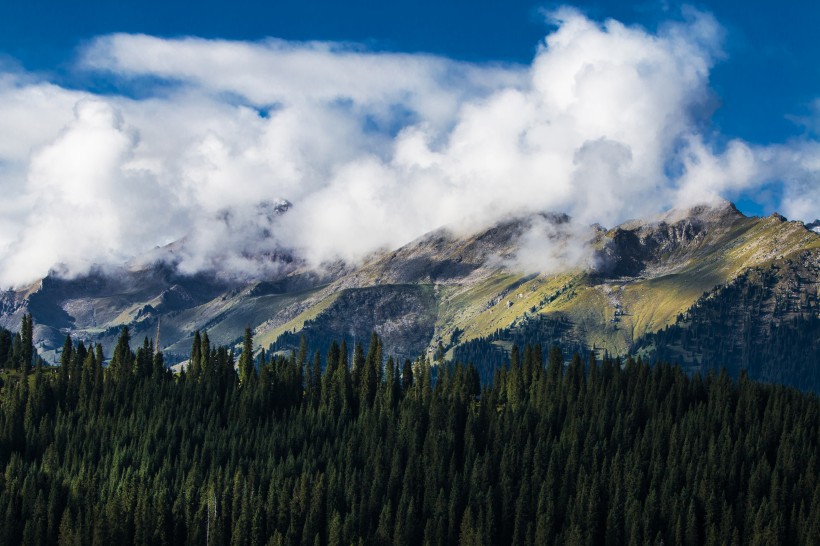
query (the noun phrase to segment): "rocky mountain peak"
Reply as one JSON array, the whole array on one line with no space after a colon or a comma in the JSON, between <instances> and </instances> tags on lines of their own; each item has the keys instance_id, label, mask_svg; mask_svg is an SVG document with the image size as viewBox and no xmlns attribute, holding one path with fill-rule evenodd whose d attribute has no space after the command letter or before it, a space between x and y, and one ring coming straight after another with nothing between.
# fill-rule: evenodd
<instances>
[{"instance_id":1,"label":"rocky mountain peak","mask_svg":"<svg viewBox=\"0 0 820 546\"><path fill-rule=\"evenodd\" d=\"M651 220L646 223L661 223L674 224L685 221L701 223L702 224L718 224L734 220L745 217L732 202L721 198L710 201L686 207L675 208L668 211Z\"/></svg>"},{"instance_id":2,"label":"rocky mountain peak","mask_svg":"<svg viewBox=\"0 0 820 546\"><path fill-rule=\"evenodd\" d=\"M685 258L711 235L716 236L725 232L738 222L747 219L731 202L722 199L714 202L700 204L685 208L673 209L649 220L630 220L604 233L601 248L595 252L593 263L596 272L605 276L613 276L618 277L639 275L649 267L656 266L662 261L669 263Z\"/></svg>"}]
</instances>

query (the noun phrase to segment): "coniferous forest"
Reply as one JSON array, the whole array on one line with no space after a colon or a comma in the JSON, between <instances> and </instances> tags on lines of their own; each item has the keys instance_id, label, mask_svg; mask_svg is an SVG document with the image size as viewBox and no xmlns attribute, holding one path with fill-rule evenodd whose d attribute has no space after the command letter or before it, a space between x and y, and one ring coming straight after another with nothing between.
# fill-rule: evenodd
<instances>
[{"instance_id":1,"label":"coniferous forest","mask_svg":"<svg viewBox=\"0 0 820 546\"><path fill-rule=\"evenodd\" d=\"M306 343L290 354L253 355L249 329L238 357L229 348L212 346L206 333L196 332L189 367L173 375L147 339L134 351L125 328L113 354L66 339L59 368L43 367L32 350L29 319L22 335L0 334L0 356L6 368L0 411L0 544L118 545L133 544L389 544L542 545L547 544L816 545L820 536L820 402L816 395L714 373L689 376L671 365L566 356L555 346L544 356L540 347L513 347L508 364L498 369L491 385L481 386L476 369L468 365L442 365L434 385L430 361L397 362L384 353L376 335L366 347L332 343L325 354L312 353Z\"/></svg>"}]
</instances>

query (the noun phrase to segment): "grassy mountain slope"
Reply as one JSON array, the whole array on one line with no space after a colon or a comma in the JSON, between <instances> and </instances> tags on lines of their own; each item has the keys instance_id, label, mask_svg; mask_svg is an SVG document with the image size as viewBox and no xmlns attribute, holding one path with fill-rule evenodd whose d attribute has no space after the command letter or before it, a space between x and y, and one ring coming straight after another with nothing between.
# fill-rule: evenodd
<instances>
[{"instance_id":1,"label":"grassy mountain slope","mask_svg":"<svg viewBox=\"0 0 820 546\"><path fill-rule=\"evenodd\" d=\"M466 344L483 340L503 350L515 339L553 335L578 347L620 354L650 347L645 337L677 324L703 296L757 269L775 267L777 282L787 286L793 270L802 280L803 292L817 291L818 272L807 265L820 255L820 236L799 222L789 222L776 214L766 218L746 218L729 203L673 211L652 219L627 222L612 229L591 231L585 240L570 237L566 215L534 215L510 220L483 231L467 235L440 228L396 250L376 254L366 263L352 270L337 265L328 272L311 272L295 267L278 278L252 283L230 282L206 276L181 277L168 266L151 266L68 281L48 278L26 291L4 293L0 299L0 325L15 329L23 312L34 313L39 351L54 359L66 333L111 347L121 326L128 325L135 340L154 336L158 319L162 325L162 347L169 357L183 359L188 352L193 331L207 329L213 343L236 343L246 324L254 327L257 345L290 351L304 332L317 347L330 338L366 339L373 329L382 335L386 353L410 357L443 345L450 357ZM549 224L554 244L585 245L589 253L579 266L552 267L550 272L522 270L517 259L534 225ZM765 326L779 314L756 314L754 320Z\"/></svg>"},{"instance_id":2,"label":"grassy mountain slope","mask_svg":"<svg viewBox=\"0 0 820 546\"><path fill-rule=\"evenodd\" d=\"M673 325L643 338L636 347L637 351L658 360L676 361L693 370L727 367L735 376L745 369L752 377L820 391L820 297L818 286L820 275L820 252L806 251L796 256L779 259L766 266L752 268L700 298L686 313L679 316Z\"/></svg>"},{"instance_id":3,"label":"grassy mountain slope","mask_svg":"<svg viewBox=\"0 0 820 546\"><path fill-rule=\"evenodd\" d=\"M704 295L757 268L768 268L778 264L806 264L820 255L820 237L798 222L789 222L776 214L766 218L746 218L728 203L715 207L698 207L685 211L674 211L650 221L632 221L608 231L601 231L592 242L592 266L554 274L525 274L512 270L504 260L516 252L516 240L526 228L526 220L506 224L464 239L438 232L371 262L352 275L339 280L336 285L345 287L369 285L368 298L360 302L362 310L378 303L381 293L396 282L433 283L437 309L432 337L426 345L415 346L432 354L439 342L448 350L448 356L467 354L456 349L481 339L503 349L518 341L554 335L563 343L620 355L646 346L645 337L675 324L678 317L687 313ZM279 340L278 349L297 343L299 333ZM818 277L817 270L807 269L803 273L810 288ZM313 315L313 321L334 304L323 300L324 310ZM306 328L305 334L322 337L317 328ZM754 319L765 325L773 318L762 315Z\"/></svg>"}]
</instances>

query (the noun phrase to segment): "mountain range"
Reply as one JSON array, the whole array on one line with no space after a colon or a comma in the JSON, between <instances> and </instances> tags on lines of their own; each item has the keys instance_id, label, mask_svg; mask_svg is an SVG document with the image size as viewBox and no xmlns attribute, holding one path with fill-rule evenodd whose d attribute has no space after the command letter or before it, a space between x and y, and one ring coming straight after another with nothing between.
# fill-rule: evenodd
<instances>
[{"instance_id":1,"label":"mountain range","mask_svg":"<svg viewBox=\"0 0 820 546\"><path fill-rule=\"evenodd\" d=\"M186 360L195 330L206 330L214 343L236 345L246 325L252 326L257 347L290 352L305 335L313 349L324 350L332 339L366 343L373 330L380 335L386 353L402 359L420 356L474 361L486 381L514 344L558 344L567 350L670 360L695 370L725 366L732 372L818 390L820 353L820 234L818 225L789 221L779 215L747 218L728 201L668 212L653 218L629 221L611 229L595 226L578 234L567 217L559 214L535 214L514 218L469 235L443 227L399 248L376 253L361 265L338 264L314 269L283 252L281 274L263 280L237 281L212 274L182 275L172 264L173 245L157 252L154 258L69 279L51 275L26 288L0 294L0 326L16 330L24 313L32 313L36 347L48 362L56 362L66 334L91 342L101 342L109 355L122 326L129 326L133 340L160 337L159 344L171 363Z\"/></svg>"}]
</instances>

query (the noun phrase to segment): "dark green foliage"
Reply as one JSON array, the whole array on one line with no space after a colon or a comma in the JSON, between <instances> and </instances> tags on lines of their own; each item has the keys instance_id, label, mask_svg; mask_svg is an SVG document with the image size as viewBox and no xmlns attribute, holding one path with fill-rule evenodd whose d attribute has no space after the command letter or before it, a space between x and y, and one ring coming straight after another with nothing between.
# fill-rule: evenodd
<instances>
[{"instance_id":1,"label":"dark green foliage","mask_svg":"<svg viewBox=\"0 0 820 546\"><path fill-rule=\"evenodd\" d=\"M0 366L5 367L9 367L9 364L12 360L12 346L14 337L12 333L4 328L0 328Z\"/></svg>"},{"instance_id":2,"label":"dark green foliage","mask_svg":"<svg viewBox=\"0 0 820 546\"><path fill-rule=\"evenodd\" d=\"M530 346L542 354L552 345L559 344L567 350L583 354L587 351L575 335L571 322L564 318L541 315L524 317L519 323L508 328L498 330L488 337L474 339L456 346L453 353L453 360L457 362L471 362L477 368L482 384L490 384L497 368L503 363L509 361L511 355L497 343L502 342L520 347Z\"/></svg>"},{"instance_id":3,"label":"dark green foliage","mask_svg":"<svg viewBox=\"0 0 820 546\"><path fill-rule=\"evenodd\" d=\"M131 375L136 357L130 347L130 333L128 327L124 326L118 339L109 367L109 372L107 375L115 379L121 379L129 377Z\"/></svg>"},{"instance_id":4,"label":"dark green foliage","mask_svg":"<svg viewBox=\"0 0 820 546\"><path fill-rule=\"evenodd\" d=\"M34 355L35 353L33 343L33 320L31 314L23 315L20 335L21 337L21 355L19 368L29 370L34 364Z\"/></svg>"},{"instance_id":5,"label":"dark green foliage","mask_svg":"<svg viewBox=\"0 0 820 546\"><path fill-rule=\"evenodd\" d=\"M21 320L20 332L14 333L0 327L0 368L16 370L27 373L33 367L44 364L35 349L33 342L33 333L34 323L31 314L24 314Z\"/></svg>"},{"instance_id":6,"label":"dark green foliage","mask_svg":"<svg viewBox=\"0 0 820 546\"><path fill-rule=\"evenodd\" d=\"M243 341L242 351L239 362L239 379L241 384L248 385L256 378L256 371L254 363L252 333L250 327L246 326Z\"/></svg>"},{"instance_id":7,"label":"dark green foliage","mask_svg":"<svg viewBox=\"0 0 820 546\"><path fill-rule=\"evenodd\" d=\"M820 404L816 396L741 378L735 383L726 373L688 376L679 368L636 361L584 360L551 347L545 361L541 346L516 349L509 365L496 371L493 385L481 389L478 371L471 366L449 366L440 372L434 387L431 366L424 358L401 364L382 360L380 339L373 337L367 350L331 342L324 358L305 347L289 356L259 354L254 378L240 383L232 351L211 346L206 334L196 336L199 353L184 373L171 377L147 340L133 353L124 330L109 369L103 369L101 348L67 344L63 352L67 378L36 367L25 380L4 385L0 399L0 544L470 544L491 545L592 544L815 544L820 532Z\"/></svg>"}]
</instances>

